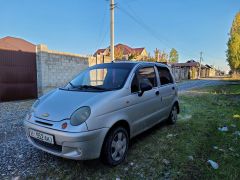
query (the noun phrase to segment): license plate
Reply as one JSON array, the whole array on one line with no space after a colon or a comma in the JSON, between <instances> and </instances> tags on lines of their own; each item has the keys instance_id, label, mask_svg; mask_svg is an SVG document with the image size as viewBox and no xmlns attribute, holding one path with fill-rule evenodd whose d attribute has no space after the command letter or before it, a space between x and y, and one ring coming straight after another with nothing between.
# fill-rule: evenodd
<instances>
[{"instance_id":1,"label":"license plate","mask_svg":"<svg viewBox=\"0 0 240 180\"><path fill-rule=\"evenodd\" d=\"M42 141L46 142L50 144L54 144L54 140L53 136L42 132L30 129L29 131L29 135L32 137Z\"/></svg>"}]
</instances>

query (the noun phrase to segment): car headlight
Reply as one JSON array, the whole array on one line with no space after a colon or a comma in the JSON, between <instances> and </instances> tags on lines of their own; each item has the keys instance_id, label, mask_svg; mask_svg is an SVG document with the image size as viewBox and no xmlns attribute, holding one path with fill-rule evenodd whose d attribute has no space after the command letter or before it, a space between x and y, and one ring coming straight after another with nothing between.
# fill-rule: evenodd
<instances>
[{"instance_id":1,"label":"car headlight","mask_svg":"<svg viewBox=\"0 0 240 180\"><path fill-rule=\"evenodd\" d=\"M71 125L76 126L80 125L81 124L87 120L91 113L90 107L81 107L72 114L70 120Z\"/></svg>"}]
</instances>

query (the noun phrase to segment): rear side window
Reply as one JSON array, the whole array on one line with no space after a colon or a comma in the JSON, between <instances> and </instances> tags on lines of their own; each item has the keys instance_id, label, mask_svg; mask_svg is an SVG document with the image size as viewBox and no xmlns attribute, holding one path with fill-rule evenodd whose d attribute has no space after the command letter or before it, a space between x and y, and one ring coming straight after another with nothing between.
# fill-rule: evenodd
<instances>
[{"instance_id":1,"label":"rear side window","mask_svg":"<svg viewBox=\"0 0 240 180\"><path fill-rule=\"evenodd\" d=\"M146 68L142 68L137 71L133 79L131 86L131 92L137 92L140 90L139 86L140 88L140 83L143 82L148 84L152 86L152 87L156 87L157 85L156 73L155 72L154 67L144 67Z\"/></svg>"},{"instance_id":2,"label":"rear side window","mask_svg":"<svg viewBox=\"0 0 240 180\"><path fill-rule=\"evenodd\" d=\"M161 85L169 84L173 83L173 79L170 72L168 68L164 67L157 67L159 75Z\"/></svg>"}]
</instances>

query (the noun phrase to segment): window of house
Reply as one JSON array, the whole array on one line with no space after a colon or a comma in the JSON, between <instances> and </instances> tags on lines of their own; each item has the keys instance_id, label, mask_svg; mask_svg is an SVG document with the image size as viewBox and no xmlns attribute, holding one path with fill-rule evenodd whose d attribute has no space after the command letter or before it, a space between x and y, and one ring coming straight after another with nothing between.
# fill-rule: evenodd
<instances>
[{"instance_id":1,"label":"window of house","mask_svg":"<svg viewBox=\"0 0 240 180\"><path fill-rule=\"evenodd\" d=\"M142 68L137 71L132 81L131 88L131 92L138 92L140 89L140 83L143 82L152 86L152 87L156 87L157 85L157 81L155 71L153 67L144 67L146 68Z\"/></svg>"},{"instance_id":2,"label":"window of house","mask_svg":"<svg viewBox=\"0 0 240 180\"><path fill-rule=\"evenodd\" d=\"M161 85L163 85L173 83L173 79L170 72L168 68L164 67L157 67L159 75Z\"/></svg>"}]
</instances>

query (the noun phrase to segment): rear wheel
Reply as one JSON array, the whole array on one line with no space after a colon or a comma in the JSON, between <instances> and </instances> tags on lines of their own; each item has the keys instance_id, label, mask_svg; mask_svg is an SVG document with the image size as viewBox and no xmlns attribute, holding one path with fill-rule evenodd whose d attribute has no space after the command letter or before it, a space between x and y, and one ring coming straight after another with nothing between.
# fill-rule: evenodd
<instances>
[{"instance_id":1,"label":"rear wheel","mask_svg":"<svg viewBox=\"0 0 240 180\"><path fill-rule=\"evenodd\" d=\"M177 120L178 110L177 106L178 105L174 104L171 110L170 114L168 118L168 123L173 124L175 124Z\"/></svg>"},{"instance_id":2,"label":"rear wheel","mask_svg":"<svg viewBox=\"0 0 240 180\"><path fill-rule=\"evenodd\" d=\"M108 134L103 145L102 154L101 153L102 159L106 164L113 166L115 166L119 164L124 161L125 158L127 153L129 141L129 137L126 129L122 127L117 127L113 129L108 133Z\"/></svg>"}]
</instances>

